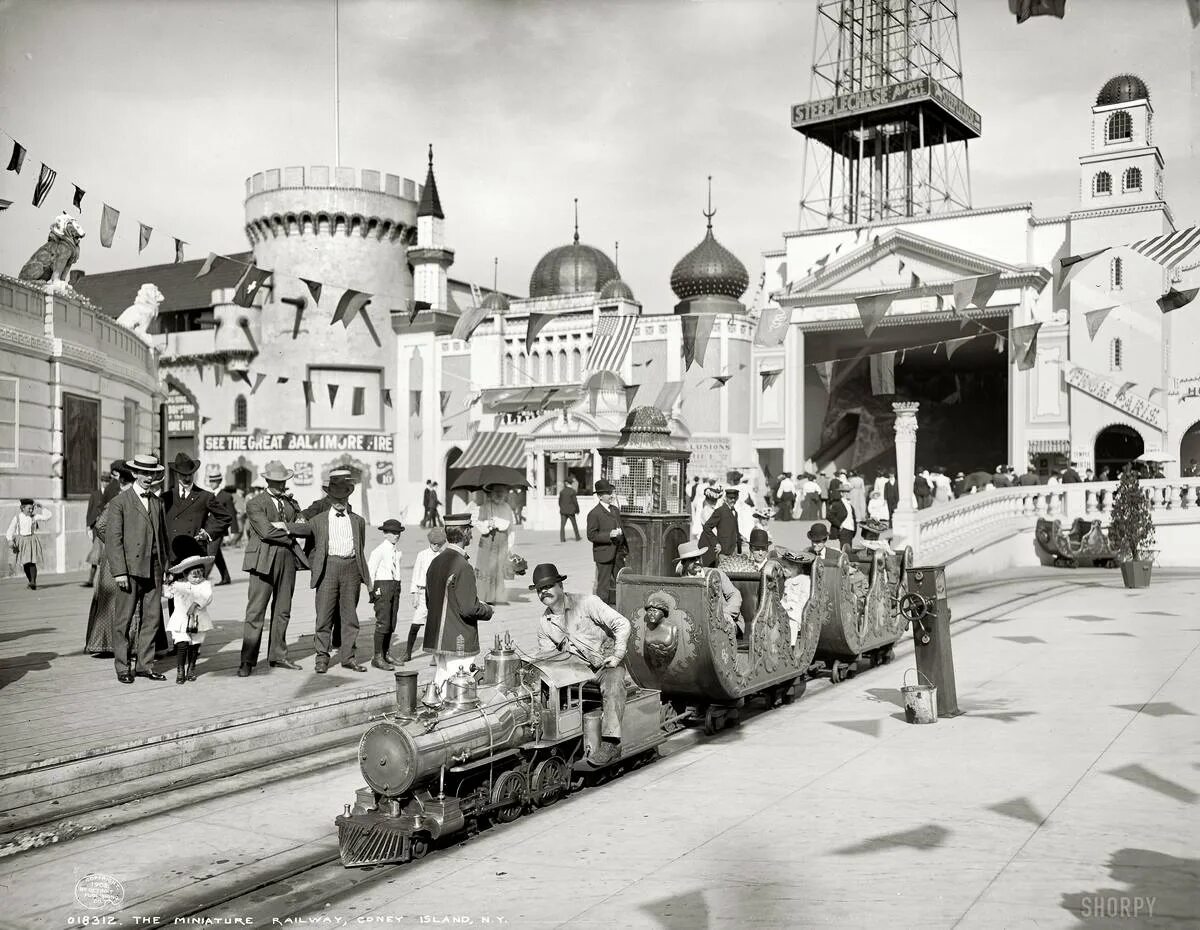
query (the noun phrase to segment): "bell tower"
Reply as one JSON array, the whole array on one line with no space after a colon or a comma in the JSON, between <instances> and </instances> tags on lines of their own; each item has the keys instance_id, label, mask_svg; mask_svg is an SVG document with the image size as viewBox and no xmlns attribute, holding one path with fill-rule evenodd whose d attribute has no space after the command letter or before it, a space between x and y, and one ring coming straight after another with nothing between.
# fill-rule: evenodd
<instances>
[{"instance_id":1,"label":"bell tower","mask_svg":"<svg viewBox=\"0 0 1200 930\"><path fill-rule=\"evenodd\" d=\"M454 263L454 251L446 247L444 230L445 220L434 175L432 145L429 145L428 168L417 212L417 231L416 244L408 248L407 257L413 268L413 281L414 301L423 303L434 310L447 311L449 307L447 269Z\"/></svg>"},{"instance_id":2,"label":"bell tower","mask_svg":"<svg viewBox=\"0 0 1200 930\"><path fill-rule=\"evenodd\" d=\"M1163 201L1163 159L1157 146L1152 143L1153 111L1147 86L1139 77L1126 74L1111 78L1100 91L1092 110L1090 151L1079 158L1081 173L1081 209L1099 209L1137 205Z\"/></svg>"}]
</instances>

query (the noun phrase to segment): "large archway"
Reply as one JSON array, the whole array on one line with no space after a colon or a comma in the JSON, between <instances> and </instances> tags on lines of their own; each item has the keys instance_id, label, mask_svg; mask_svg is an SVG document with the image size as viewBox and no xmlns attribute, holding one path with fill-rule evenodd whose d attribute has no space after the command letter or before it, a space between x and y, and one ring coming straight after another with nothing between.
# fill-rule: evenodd
<instances>
[{"instance_id":1,"label":"large archway","mask_svg":"<svg viewBox=\"0 0 1200 930\"><path fill-rule=\"evenodd\" d=\"M1179 454L1180 474L1185 477L1200 477L1200 421L1197 421L1186 431L1181 440Z\"/></svg>"},{"instance_id":2,"label":"large archway","mask_svg":"<svg viewBox=\"0 0 1200 930\"><path fill-rule=\"evenodd\" d=\"M1097 475L1102 474L1106 468L1113 478L1128 464L1134 461L1145 452L1143 437L1133 427L1115 423L1097 433L1094 449L1094 467Z\"/></svg>"}]
</instances>

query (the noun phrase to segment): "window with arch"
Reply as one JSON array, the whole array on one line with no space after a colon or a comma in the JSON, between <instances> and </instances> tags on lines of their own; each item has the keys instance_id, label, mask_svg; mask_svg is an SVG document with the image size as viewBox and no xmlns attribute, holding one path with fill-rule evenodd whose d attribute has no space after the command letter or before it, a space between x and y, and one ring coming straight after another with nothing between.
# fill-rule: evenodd
<instances>
[{"instance_id":1,"label":"window with arch","mask_svg":"<svg viewBox=\"0 0 1200 930\"><path fill-rule=\"evenodd\" d=\"M1110 371L1117 372L1122 370L1123 354L1123 347L1121 338L1114 338L1110 341L1109 354L1109 363Z\"/></svg>"},{"instance_id":2,"label":"window with arch","mask_svg":"<svg viewBox=\"0 0 1200 930\"><path fill-rule=\"evenodd\" d=\"M1123 267L1123 260L1119 257L1113 257L1110 262L1110 290L1122 290L1124 286Z\"/></svg>"},{"instance_id":3,"label":"window with arch","mask_svg":"<svg viewBox=\"0 0 1200 930\"><path fill-rule=\"evenodd\" d=\"M1111 194L1112 190L1112 179L1110 174L1106 171L1101 171L1096 174L1093 180L1093 194L1100 195Z\"/></svg>"},{"instance_id":4,"label":"window with arch","mask_svg":"<svg viewBox=\"0 0 1200 930\"><path fill-rule=\"evenodd\" d=\"M558 380L561 382L566 382L570 380L568 353L565 348L558 353Z\"/></svg>"},{"instance_id":5,"label":"window with arch","mask_svg":"<svg viewBox=\"0 0 1200 930\"><path fill-rule=\"evenodd\" d=\"M505 356L504 384L509 385L514 384L516 380L516 374L513 354L508 352Z\"/></svg>"},{"instance_id":6,"label":"window with arch","mask_svg":"<svg viewBox=\"0 0 1200 930\"><path fill-rule=\"evenodd\" d=\"M577 381L580 379L582 371L582 351L577 347L572 350L571 357L571 381Z\"/></svg>"},{"instance_id":7,"label":"window with arch","mask_svg":"<svg viewBox=\"0 0 1200 930\"><path fill-rule=\"evenodd\" d=\"M517 357L517 362L516 383L523 384L528 383L529 379L529 374L530 358L524 350L521 350Z\"/></svg>"},{"instance_id":8,"label":"window with arch","mask_svg":"<svg viewBox=\"0 0 1200 930\"><path fill-rule=\"evenodd\" d=\"M1123 173L1123 191L1141 191L1143 184L1142 173L1140 168L1136 167L1130 167Z\"/></svg>"},{"instance_id":9,"label":"window with arch","mask_svg":"<svg viewBox=\"0 0 1200 930\"><path fill-rule=\"evenodd\" d=\"M1132 119L1130 113L1126 111L1117 111L1110 115L1106 128L1106 138L1109 142L1130 140L1132 136Z\"/></svg>"},{"instance_id":10,"label":"window with arch","mask_svg":"<svg viewBox=\"0 0 1200 930\"><path fill-rule=\"evenodd\" d=\"M238 395L235 400L234 407L234 414L233 429L246 429L248 422L248 404L245 395Z\"/></svg>"}]
</instances>

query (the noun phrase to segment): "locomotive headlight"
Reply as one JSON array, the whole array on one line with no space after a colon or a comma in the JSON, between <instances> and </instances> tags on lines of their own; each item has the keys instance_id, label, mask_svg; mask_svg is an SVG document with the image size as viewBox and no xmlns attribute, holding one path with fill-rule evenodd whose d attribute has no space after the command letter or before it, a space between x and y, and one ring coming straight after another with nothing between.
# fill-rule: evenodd
<instances>
[{"instance_id":1,"label":"locomotive headlight","mask_svg":"<svg viewBox=\"0 0 1200 930\"><path fill-rule=\"evenodd\" d=\"M368 729L360 740L359 753L360 767L365 780L372 789L385 797L394 798L401 796L413 783L417 770L417 749L411 736L401 727L391 722L380 722Z\"/></svg>"}]
</instances>

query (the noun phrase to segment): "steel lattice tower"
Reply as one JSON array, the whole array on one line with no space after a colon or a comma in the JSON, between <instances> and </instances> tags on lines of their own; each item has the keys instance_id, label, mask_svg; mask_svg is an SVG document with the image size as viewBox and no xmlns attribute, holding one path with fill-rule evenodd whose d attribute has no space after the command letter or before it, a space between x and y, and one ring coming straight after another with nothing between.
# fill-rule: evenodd
<instances>
[{"instance_id":1,"label":"steel lattice tower","mask_svg":"<svg viewBox=\"0 0 1200 930\"><path fill-rule=\"evenodd\" d=\"M810 101L792 106L791 126L806 137L800 220L801 229L913 216L971 207L968 141L981 135L981 116L963 102L957 0L818 0Z\"/></svg>"}]
</instances>

